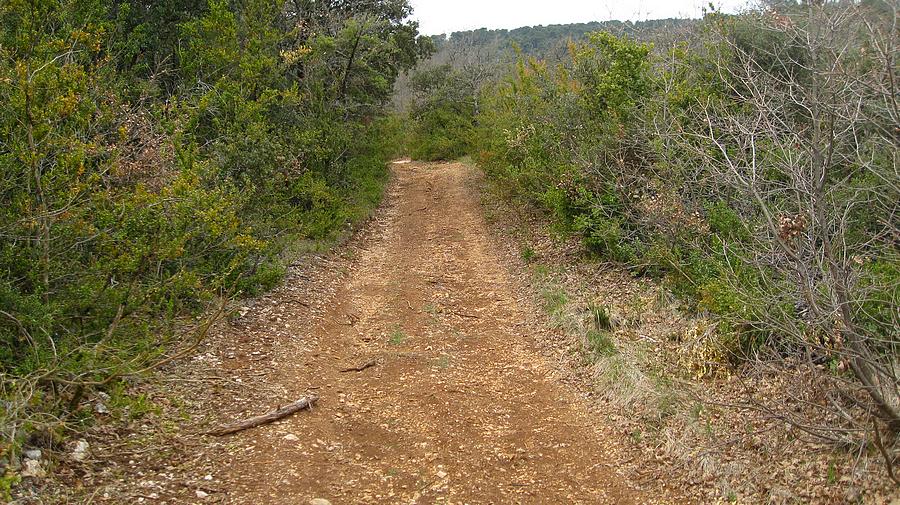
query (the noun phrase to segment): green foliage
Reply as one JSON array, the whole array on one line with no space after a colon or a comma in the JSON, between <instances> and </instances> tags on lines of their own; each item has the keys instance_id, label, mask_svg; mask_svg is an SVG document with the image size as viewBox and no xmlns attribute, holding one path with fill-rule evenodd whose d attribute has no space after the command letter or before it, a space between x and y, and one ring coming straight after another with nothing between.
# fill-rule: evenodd
<instances>
[{"instance_id":1,"label":"green foliage","mask_svg":"<svg viewBox=\"0 0 900 505\"><path fill-rule=\"evenodd\" d=\"M7 499L11 499L11 494L13 487L21 481L21 477L10 470L6 470L3 475L0 475L0 497Z\"/></svg>"},{"instance_id":2,"label":"green foliage","mask_svg":"<svg viewBox=\"0 0 900 505\"><path fill-rule=\"evenodd\" d=\"M588 249L601 257L634 265L637 270L666 277L673 289L687 299L696 300L716 286L722 287L720 256L713 238L689 232L684 207L665 193L649 198L648 189L658 185L657 176L672 181L674 167L659 166L659 161L673 155L647 137L644 123L658 108L657 94L664 94L669 107L686 106L694 96L714 96L719 91L703 84L689 71L656 75L650 46L606 33L595 33L570 48L571 63L552 69L540 61L521 58L512 76L487 99L485 111L479 116L478 157L488 174L513 193L547 210L560 229L579 235ZM747 225L723 200L708 203L705 212L712 233L730 242L748 239ZM715 307L704 307L719 313L741 304L724 302ZM705 72L707 67L692 61L697 72ZM661 81L678 79L662 91ZM680 58L694 58L695 54L682 52ZM656 170L671 172L657 175Z\"/></svg>"},{"instance_id":3,"label":"green foliage","mask_svg":"<svg viewBox=\"0 0 900 505\"><path fill-rule=\"evenodd\" d=\"M625 262L633 260L641 246L640 230L627 218L633 204L630 187L616 183L622 164L635 162L635 140L640 134L630 120L641 113L641 98L652 90L649 60L650 46L604 33L589 35L588 41L571 47L572 70L562 66L552 70L539 61L521 59L512 77L487 101L486 110L479 118L479 157L489 175L500 179L518 194L549 211L561 229L578 234L589 249L602 256ZM581 160L597 157L597 161L586 167Z\"/></svg>"},{"instance_id":4,"label":"green foliage","mask_svg":"<svg viewBox=\"0 0 900 505\"><path fill-rule=\"evenodd\" d=\"M109 390L109 399L107 407L110 409L111 414L124 417L131 421L140 419L146 415L161 410L144 394L130 394L122 383L116 383Z\"/></svg>"},{"instance_id":5,"label":"green foliage","mask_svg":"<svg viewBox=\"0 0 900 505\"><path fill-rule=\"evenodd\" d=\"M536 258L536 253L532 247L528 246L524 246L521 250L521 257L524 262L528 263L532 263Z\"/></svg>"},{"instance_id":6,"label":"green foliage","mask_svg":"<svg viewBox=\"0 0 900 505\"><path fill-rule=\"evenodd\" d=\"M0 4L0 369L2 402L17 402L16 416L3 426L3 450L18 446L31 431L47 429L80 401L91 386L114 384L116 377L142 370L183 342L185 322L203 314L221 298L256 294L277 284L285 270L285 256L297 240L329 241L378 204L387 175L386 161L395 154L396 127L382 112L398 73L412 67L431 45L418 36L407 1L379 0L359 5L321 1L312 6L268 0L178 0L167 2L113 2L105 0L16 0ZM16 388L34 388L24 400Z\"/></svg>"},{"instance_id":7,"label":"green foliage","mask_svg":"<svg viewBox=\"0 0 900 505\"><path fill-rule=\"evenodd\" d=\"M411 87L416 98L409 115L412 124L410 135L410 154L413 158L427 160L452 160L462 157L470 151L474 124L476 96L477 91L461 72L447 64L417 71L411 78Z\"/></svg>"},{"instance_id":8,"label":"green foliage","mask_svg":"<svg viewBox=\"0 0 900 505\"><path fill-rule=\"evenodd\" d=\"M397 327L392 330L389 338L388 343L394 345L399 345L406 341L407 336L401 328Z\"/></svg>"},{"instance_id":9,"label":"green foliage","mask_svg":"<svg viewBox=\"0 0 900 505\"><path fill-rule=\"evenodd\" d=\"M556 287L546 287L541 294L544 308L548 314L555 316L559 315L564 309L568 301L568 296L563 289Z\"/></svg>"},{"instance_id":10,"label":"green foliage","mask_svg":"<svg viewBox=\"0 0 900 505\"><path fill-rule=\"evenodd\" d=\"M433 37L438 50L461 41L476 47L495 47L504 49L515 46L527 55L536 56L544 55L564 46L570 40L579 41L591 33L602 32L633 36L650 33L659 34L692 26L697 21L686 19L666 19L639 21L635 22L614 20L598 22L541 25L516 28L511 30L503 29L482 29L452 32L448 38L446 34Z\"/></svg>"},{"instance_id":11,"label":"green foliage","mask_svg":"<svg viewBox=\"0 0 900 505\"><path fill-rule=\"evenodd\" d=\"M650 89L650 82L648 78L650 67L649 56L651 47L644 44L638 44L605 32L599 32L588 35L588 43L576 47L573 54L574 72L576 79L585 86L581 94L592 112L611 115L615 119L627 120L631 110L635 108Z\"/></svg>"},{"instance_id":12,"label":"green foliage","mask_svg":"<svg viewBox=\"0 0 900 505\"><path fill-rule=\"evenodd\" d=\"M589 349L594 355L604 357L612 356L618 352L610 334L606 331L592 329L587 332L586 337Z\"/></svg>"},{"instance_id":13,"label":"green foliage","mask_svg":"<svg viewBox=\"0 0 900 505\"><path fill-rule=\"evenodd\" d=\"M591 317L591 321L596 331L607 331L612 329L612 324L610 315L608 309L604 306L589 304L588 309Z\"/></svg>"},{"instance_id":14,"label":"green foliage","mask_svg":"<svg viewBox=\"0 0 900 505\"><path fill-rule=\"evenodd\" d=\"M867 315L863 323L865 329L875 334L888 334L896 330L895 323L897 300L900 300L900 259L896 250L878 251L877 258L871 259L860 258L856 261L863 263L860 280L860 288L870 293L869 297L856 304L854 310ZM884 342L886 351L889 344Z\"/></svg>"},{"instance_id":15,"label":"green foliage","mask_svg":"<svg viewBox=\"0 0 900 505\"><path fill-rule=\"evenodd\" d=\"M890 240L897 228L888 224L896 211L896 190L883 184L896 170L896 156L885 155L895 138L886 119L874 112L872 118L846 127L860 138L832 143L835 155L844 160L827 166L822 201L809 203L802 176L822 147L805 145L814 104L783 103L784 124L762 131L748 144L748 129L728 126L721 118L748 123L773 111L751 100L744 69L772 84L765 99L778 103L782 87L790 86L792 100L805 100L810 94L809 51L793 29L815 22L805 8L796 12L786 8L785 14L753 12L740 16L710 15L680 42L655 52L653 46L607 32L593 33L569 45L568 57L555 64L520 54L504 78L482 95L471 153L504 194L544 210L558 232L579 236L588 251L601 258L621 262L636 274L657 276L691 309L714 317L720 337L716 346L707 346L705 335L697 348L723 362L767 348L790 354L810 335L834 333L834 318L819 314L819 321L809 322L810 297L816 305L830 306L835 292L833 275L846 275L857 302L851 302L853 323L882 352L895 354L896 301L898 297L898 259ZM820 205L831 224L788 239L790 253L775 248L778 220L797 215L805 222L807 205ZM881 79L867 75L869 52L863 50L853 58L836 52L856 79ZM840 236L839 270L832 270L822 262L823 235ZM847 99L880 110L882 98L861 91ZM858 38L851 47L863 47L876 32L851 32ZM812 276L813 292L797 282L798 268ZM821 23L832 7L823 7Z\"/></svg>"},{"instance_id":16,"label":"green foliage","mask_svg":"<svg viewBox=\"0 0 900 505\"><path fill-rule=\"evenodd\" d=\"M746 224L742 222L740 216L730 207L723 200L707 204L707 214L706 218L711 231L722 239L728 241L733 241L744 242L750 239L750 234Z\"/></svg>"}]
</instances>

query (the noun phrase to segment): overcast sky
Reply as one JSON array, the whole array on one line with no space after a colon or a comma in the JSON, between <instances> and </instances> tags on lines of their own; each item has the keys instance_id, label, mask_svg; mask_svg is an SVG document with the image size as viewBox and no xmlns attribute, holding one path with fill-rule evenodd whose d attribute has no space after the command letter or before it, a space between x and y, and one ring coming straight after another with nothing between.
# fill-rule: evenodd
<instances>
[{"instance_id":1,"label":"overcast sky","mask_svg":"<svg viewBox=\"0 0 900 505\"><path fill-rule=\"evenodd\" d=\"M709 0L485 0L412 0L414 16L420 23L420 32L429 35L479 28L512 28L527 26L610 20L636 20L678 17L699 17L703 6L709 5ZM748 0L714 0L714 4L727 12L733 12Z\"/></svg>"}]
</instances>

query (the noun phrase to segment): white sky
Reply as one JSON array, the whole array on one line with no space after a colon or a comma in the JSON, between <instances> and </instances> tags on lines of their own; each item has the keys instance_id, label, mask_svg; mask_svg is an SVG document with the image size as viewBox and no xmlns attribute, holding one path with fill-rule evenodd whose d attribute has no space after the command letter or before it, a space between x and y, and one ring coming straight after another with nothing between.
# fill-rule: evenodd
<instances>
[{"instance_id":1,"label":"white sky","mask_svg":"<svg viewBox=\"0 0 900 505\"><path fill-rule=\"evenodd\" d=\"M710 4L708 0L484 0L411 0L414 10L413 18L419 20L421 33L429 35L479 28L513 28L528 26L611 20L639 20L678 17L700 17L704 6ZM726 12L733 12L747 3L747 0L714 0L713 3Z\"/></svg>"}]
</instances>

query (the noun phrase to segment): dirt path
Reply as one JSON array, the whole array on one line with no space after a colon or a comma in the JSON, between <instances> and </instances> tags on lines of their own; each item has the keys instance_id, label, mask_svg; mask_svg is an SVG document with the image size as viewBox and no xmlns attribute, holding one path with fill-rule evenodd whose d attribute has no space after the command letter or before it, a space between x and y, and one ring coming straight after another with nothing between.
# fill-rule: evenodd
<instances>
[{"instance_id":1,"label":"dirt path","mask_svg":"<svg viewBox=\"0 0 900 505\"><path fill-rule=\"evenodd\" d=\"M280 381L290 399L315 386L322 399L312 412L303 412L283 422L235 435L229 442L233 458L223 470L228 502L262 504L304 504L315 498L326 498L334 504L392 503L649 503L617 473L614 449L596 427L600 422L578 396L555 380L553 367L532 344L538 330L527 325L521 298L493 250L472 183L473 170L462 164L395 164L395 179L376 230L361 248L352 269L329 295L322 314L311 314L305 301L289 299L278 300L278 319L310 330L279 352L274 380ZM376 359L378 365L359 372L340 372Z\"/></svg>"}]
</instances>

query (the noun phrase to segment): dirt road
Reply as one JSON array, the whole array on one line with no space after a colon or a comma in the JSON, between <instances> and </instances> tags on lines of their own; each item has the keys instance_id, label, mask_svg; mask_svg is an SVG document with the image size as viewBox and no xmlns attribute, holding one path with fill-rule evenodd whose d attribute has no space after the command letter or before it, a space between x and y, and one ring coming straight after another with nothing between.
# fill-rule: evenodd
<instances>
[{"instance_id":1,"label":"dirt road","mask_svg":"<svg viewBox=\"0 0 900 505\"><path fill-rule=\"evenodd\" d=\"M462 164L394 164L395 177L379 220L353 261L354 266L326 297L321 314L311 313L302 298L277 300L277 320L294 320L287 326L307 329L278 352L275 380L281 381L287 398L295 397L311 386L322 396L314 411L299 413L286 421L235 435L229 442L233 458L222 471L228 503L263 504L304 504L321 497L335 504L386 503L646 503L650 501L618 474L610 445L597 428L600 423L578 396L554 379L554 368L532 344L542 331L525 323L523 299L494 252L471 180L476 173ZM376 365L359 372L340 371L375 360Z\"/></svg>"}]
</instances>

